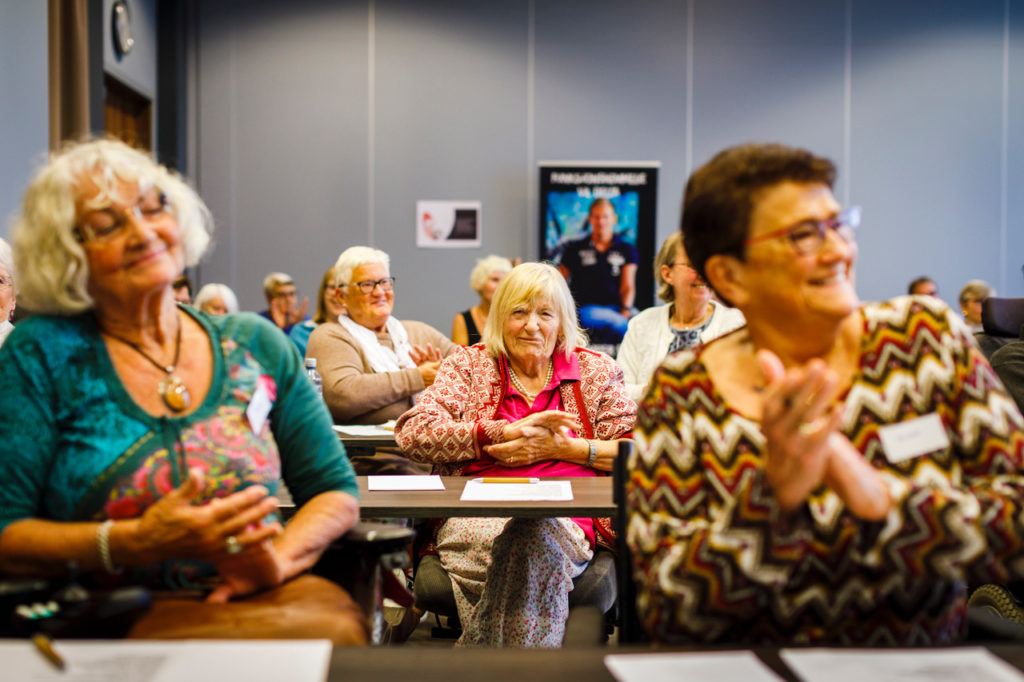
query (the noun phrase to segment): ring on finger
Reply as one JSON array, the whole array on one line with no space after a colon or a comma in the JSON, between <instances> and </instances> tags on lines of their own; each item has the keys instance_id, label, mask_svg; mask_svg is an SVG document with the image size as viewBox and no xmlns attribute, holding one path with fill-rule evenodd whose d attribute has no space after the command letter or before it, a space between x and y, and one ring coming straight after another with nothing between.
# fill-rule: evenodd
<instances>
[{"instance_id":1,"label":"ring on finger","mask_svg":"<svg viewBox=\"0 0 1024 682\"><path fill-rule=\"evenodd\" d=\"M232 555L240 553L243 549L243 548L236 536L232 535L226 538L226 550L228 554Z\"/></svg>"},{"instance_id":2,"label":"ring on finger","mask_svg":"<svg viewBox=\"0 0 1024 682\"><path fill-rule=\"evenodd\" d=\"M799 434L803 436L808 437L818 434L824 426L824 419L820 417L808 422L804 422L799 425L797 429Z\"/></svg>"}]
</instances>

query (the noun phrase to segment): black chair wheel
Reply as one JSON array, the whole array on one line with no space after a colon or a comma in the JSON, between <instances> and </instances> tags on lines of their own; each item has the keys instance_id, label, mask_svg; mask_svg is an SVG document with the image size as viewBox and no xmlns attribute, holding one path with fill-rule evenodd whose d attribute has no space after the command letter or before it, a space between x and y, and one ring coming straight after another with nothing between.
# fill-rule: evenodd
<instances>
[{"instance_id":1,"label":"black chair wheel","mask_svg":"<svg viewBox=\"0 0 1024 682\"><path fill-rule=\"evenodd\" d=\"M1024 625L1024 609L1009 590L1005 587L993 584L986 584L977 588L970 597L968 603L969 607L975 607L987 609L1004 618L1017 624Z\"/></svg>"}]
</instances>

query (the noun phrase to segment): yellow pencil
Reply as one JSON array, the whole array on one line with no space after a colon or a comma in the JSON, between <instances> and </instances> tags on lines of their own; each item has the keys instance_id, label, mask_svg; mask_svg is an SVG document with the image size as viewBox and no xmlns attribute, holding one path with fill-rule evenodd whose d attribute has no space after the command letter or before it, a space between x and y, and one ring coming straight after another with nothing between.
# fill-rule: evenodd
<instances>
[{"instance_id":1,"label":"yellow pencil","mask_svg":"<svg viewBox=\"0 0 1024 682\"><path fill-rule=\"evenodd\" d=\"M55 649L51 638L48 635L38 632L33 635L32 640L37 650L57 669L63 671L66 666L65 661Z\"/></svg>"}]
</instances>

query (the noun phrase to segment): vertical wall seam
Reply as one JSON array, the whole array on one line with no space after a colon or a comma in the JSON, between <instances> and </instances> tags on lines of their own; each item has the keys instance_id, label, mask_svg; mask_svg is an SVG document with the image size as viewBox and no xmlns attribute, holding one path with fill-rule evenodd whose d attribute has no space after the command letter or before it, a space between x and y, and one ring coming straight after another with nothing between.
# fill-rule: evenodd
<instances>
[{"instance_id":1,"label":"vertical wall seam","mask_svg":"<svg viewBox=\"0 0 1024 682\"><path fill-rule=\"evenodd\" d=\"M845 5L844 30L844 82L843 125L843 164L845 168L843 175L841 202L845 205L849 205L851 201L852 157L852 4L853 0L846 0Z\"/></svg>"},{"instance_id":2,"label":"vertical wall seam","mask_svg":"<svg viewBox=\"0 0 1024 682\"><path fill-rule=\"evenodd\" d=\"M237 133L238 127L237 64L237 34L235 22L231 21L229 31L229 81L230 85L229 104L229 116L230 128L229 133L230 193L229 208L230 216L228 269L231 286L238 291L239 283L236 276L237 248L238 242L237 234L240 222L238 214L238 154Z\"/></svg>"},{"instance_id":3,"label":"vertical wall seam","mask_svg":"<svg viewBox=\"0 0 1024 682\"><path fill-rule=\"evenodd\" d=\"M535 159L535 0L527 0L527 76L526 167L526 191L528 216L525 224L530 225L536 220L540 221L536 182L534 177ZM532 230L527 229L525 260L531 260L531 254L539 252L539 244L534 244L534 240L540 232L541 226L539 221Z\"/></svg>"},{"instance_id":4,"label":"vertical wall seam","mask_svg":"<svg viewBox=\"0 0 1024 682\"><path fill-rule=\"evenodd\" d=\"M368 129L367 138L368 142L367 157L367 241L369 246L375 246L375 0L368 0L368 74L367 110L368 118L367 125Z\"/></svg>"},{"instance_id":5,"label":"vertical wall seam","mask_svg":"<svg viewBox=\"0 0 1024 682\"><path fill-rule=\"evenodd\" d=\"M1010 0L1004 0L1003 52L1002 57L1002 100L1001 123L1001 151L1000 162L1001 166L1000 209L1000 231L998 255L999 261L999 277L998 290L1006 291L1009 282L1007 278L1008 222L1008 171L1009 139L1009 79L1010 57Z\"/></svg>"},{"instance_id":6,"label":"vertical wall seam","mask_svg":"<svg viewBox=\"0 0 1024 682\"><path fill-rule=\"evenodd\" d=\"M686 54L685 117L685 137L684 142L685 150L684 184L693 171L693 126L694 108L693 104L694 54L694 27L695 5L694 0L687 0Z\"/></svg>"}]
</instances>

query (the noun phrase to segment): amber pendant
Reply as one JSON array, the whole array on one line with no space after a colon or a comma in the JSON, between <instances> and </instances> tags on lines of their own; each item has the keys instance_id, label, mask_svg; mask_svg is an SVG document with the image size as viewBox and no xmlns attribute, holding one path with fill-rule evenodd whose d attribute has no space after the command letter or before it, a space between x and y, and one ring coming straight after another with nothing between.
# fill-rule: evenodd
<instances>
[{"instance_id":1,"label":"amber pendant","mask_svg":"<svg viewBox=\"0 0 1024 682\"><path fill-rule=\"evenodd\" d=\"M182 380L178 377L174 375L169 375L160 382L159 390L164 403L172 412L181 412L187 409L190 403L190 395L188 389Z\"/></svg>"}]
</instances>

